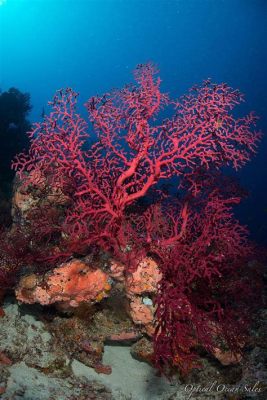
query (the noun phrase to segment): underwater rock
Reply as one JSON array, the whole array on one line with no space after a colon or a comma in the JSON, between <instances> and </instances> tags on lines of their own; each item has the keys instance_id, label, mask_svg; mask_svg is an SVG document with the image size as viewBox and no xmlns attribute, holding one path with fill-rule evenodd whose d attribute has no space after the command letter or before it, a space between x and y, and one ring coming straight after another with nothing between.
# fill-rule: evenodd
<instances>
[{"instance_id":1,"label":"underwater rock","mask_svg":"<svg viewBox=\"0 0 267 400\"><path fill-rule=\"evenodd\" d=\"M85 351L85 352L89 354L93 354L95 356L99 359L103 358L102 357L102 354L104 350L104 346L102 341L102 344L100 341L82 340L80 346L81 344L81 349Z\"/></svg>"},{"instance_id":2,"label":"underwater rock","mask_svg":"<svg viewBox=\"0 0 267 400\"><path fill-rule=\"evenodd\" d=\"M12 362L10 358L4 353L0 351L0 364L5 365L12 365Z\"/></svg>"},{"instance_id":3,"label":"underwater rock","mask_svg":"<svg viewBox=\"0 0 267 400\"><path fill-rule=\"evenodd\" d=\"M136 294L141 295L144 293L156 293L158 284L161 278L161 274L158 266L156 262L150 257L146 257L138 264L137 268L133 273L128 275L126 281L126 290L129 295Z\"/></svg>"},{"instance_id":4,"label":"underwater rock","mask_svg":"<svg viewBox=\"0 0 267 400\"><path fill-rule=\"evenodd\" d=\"M213 354L222 365L225 366L237 364L242 360L242 355L240 354L233 354L230 350L224 351L218 348L214 348L216 349L213 352Z\"/></svg>"},{"instance_id":5,"label":"underwater rock","mask_svg":"<svg viewBox=\"0 0 267 400\"><path fill-rule=\"evenodd\" d=\"M39 206L48 207L63 206L69 203L69 199L63 192L62 188L58 186L56 187L51 187L48 182L47 178L45 177L38 171L32 170L29 175L31 180L31 185L26 185L23 179L21 181L17 178L15 179L14 188L14 193L12 201L12 217L14 222L18 222L22 219L27 220L28 214L36 207L41 207Z\"/></svg>"},{"instance_id":6,"label":"underwater rock","mask_svg":"<svg viewBox=\"0 0 267 400\"><path fill-rule=\"evenodd\" d=\"M110 343L114 345L124 345L131 344L140 338L141 334L135 330L134 326L128 315L122 309L118 310L114 303L112 305L112 298L108 298L104 304L92 306L90 313L79 312L79 309L88 305L84 303L74 310L73 316L69 318L65 318L61 316L54 318L50 326L53 336L57 342L57 346L65 349L70 358L74 358L85 365L94 369L99 374L103 374L107 375L111 374L112 370L109 364L103 363L102 359L104 350L104 344Z\"/></svg>"},{"instance_id":7,"label":"underwater rock","mask_svg":"<svg viewBox=\"0 0 267 400\"><path fill-rule=\"evenodd\" d=\"M136 325L142 325L145 332L150 336L152 336L154 332L153 322L154 320L154 307L149 305L145 305L142 301L142 297L140 296L131 296L130 298L129 311L131 317L133 321Z\"/></svg>"},{"instance_id":8,"label":"underwater rock","mask_svg":"<svg viewBox=\"0 0 267 400\"><path fill-rule=\"evenodd\" d=\"M112 373L112 369L110 365L104 365L102 362L102 358L104 350L104 343L99 341L83 340L81 343L81 350L85 351L89 356L91 360L92 364L92 366L97 373L102 374L106 374L108 375Z\"/></svg>"},{"instance_id":9,"label":"underwater rock","mask_svg":"<svg viewBox=\"0 0 267 400\"><path fill-rule=\"evenodd\" d=\"M151 257L146 257L138 264L137 269L126 277L125 288L126 286L126 294L129 300L129 312L134 324L143 326L144 332L150 336L152 336L154 332L154 327L153 325L155 308L153 304L153 297L156 293L158 288L158 284L161 278L161 274L157 264Z\"/></svg>"},{"instance_id":10,"label":"underwater rock","mask_svg":"<svg viewBox=\"0 0 267 400\"><path fill-rule=\"evenodd\" d=\"M108 295L108 293L111 288L108 275L101 270L92 268L82 261L74 259L47 273L44 277L37 277L32 275L24 276L20 281L16 291L16 296L19 301L30 304L39 303L42 305L48 305L58 302L62 302L72 307L76 307L82 302L98 302Z\"/></svg>"},{"instance_id":11,"label":"underwater rock","mask_svg":"<svg viewBox=\"0 0 267 400\"><path fill-rule=\"evenodd\" d=\"M99 364L97 364L94 368L94 369L98 374L102 374L109 375L112 373L112 367L109 365L105 365L101 363Z\"/></svg>"},{"instance_id":12,"label":"underwater rock","mask_svg":"<svg viewBox=\"0 0 267 400\"><path fill-rule=\"evenodd\" d=\"M29 211L30 210L37 204L38 200L38 199L35 198L29 193L27 191L23 186L21 182L17 179L15 180L14 189L14 193L12 201L12 207L11 211L13 220L15 222L19 221L21 219L25 219Z\"/></svg>"},{"instance_id":13,"label":"underwater rock","mask_svg":"<svg viewBox=\"0 0 267 400\"><path fill-rule=\"evenodd\" d=\"M37 368L41 369L45 369L54 364L56 359L60 359L64 360L64 363L67 363L65 355L61 352L59 348L53 350L53 338L47 330L45 324L38 320L32 315L21 312L21 307L20 307L8 297L4 303L5 316L1 321L0 337L1 349L1 357L0 368L1 366L1 362L8 367L15 364L23 359L27 365L33 365ZM0 372L0 384L1 382L1 370Z\"/></svg>"},{"instance_id":14,"label":"underwater rock","mask_svg":"<svg viewBox=\"0 0 267 400\"><path fill-rule=\"evenodd\" d=\"M37 286L38 282L38 278L36 274L29 274L31 275L26 275L21 278L20 282L20 286L24 288L26 290L31 290L35 288Z\"/></svg>"},{"instance_id":15,"label":"underwater rock","mask_svg":"<svg viewBox=\"0 0 267 400\"><path fill-rule=\"evenodd\" d=\"M148 363L149 365L153 365L153 353L154 355L153 347L153 343L149 340L144 337L139 340L139 341L132 345L131 349L131 353L132 357L140 361L142 361Z\"/></svg>"},{"instance_id":16,"label":"underwater rock","mask_svg":"<svg viewBox=\"0 0 267 400\"><path fill-rule=\"evenodd\" d=\"M105 339L105 343L108 344L121 344L128 345L133 342L134 342L139 339L140 339L141 335L140 332L132 330L130 331L122 331L118 333L113 334L109 336Z\"/></svg>"},{"instance_id":17,"label":"underwater rock","mask_svg":"<svg viewBox=\"0 0 267 400\"><path fill-rule=\"evenodd\" d=\"M56 376L52 376L55 374L47 374L32 367L28 366L24 361L16 364L9 369L10 375L7 380L3 393L5 393L1 399L6 400L16 399L47 400L65 400L69 399L74 400L111 400L113 397L109 390L99 383L90 381L82 377L79 378L75 377L71 373L68 377Z\"/></svg>"}]
</instances>

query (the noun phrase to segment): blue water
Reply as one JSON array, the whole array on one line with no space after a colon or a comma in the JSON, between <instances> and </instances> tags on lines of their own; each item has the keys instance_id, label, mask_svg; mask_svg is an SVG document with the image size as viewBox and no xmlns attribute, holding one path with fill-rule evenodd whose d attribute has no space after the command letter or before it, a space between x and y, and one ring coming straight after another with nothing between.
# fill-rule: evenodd
<instances>
[{"instance_id":1,"label":"blue water","mask_svg":"<svg viewBox=\"0 0 267 400\"><path fill-rule=\"evenodd\" d=\"M267 49L266 45L267 33L267 0L259 0L86 0L0 0L1 52L0 89L5 90L12 86L30 93L33 106L31 117L32 122L40 119L42 109L57 89L69 86L81 93L81 105L92 95L106 91L113 87L120 87L132 79L131 72L137 64L152 61L158 65L163 82L161 87L173 96L180 96L192 85L210 77L216 82L224 81L246 94L246 103L239 108L240 114L253 109L260 116L259 127L263 132L267 132L267 72ZM251 228L252 237L263 243L267 243L267 160L267 136L265 135L258 154L239 174L243 185L250 190L250 196L238 210L239 218Z\"/></svg>"}]
</instances>

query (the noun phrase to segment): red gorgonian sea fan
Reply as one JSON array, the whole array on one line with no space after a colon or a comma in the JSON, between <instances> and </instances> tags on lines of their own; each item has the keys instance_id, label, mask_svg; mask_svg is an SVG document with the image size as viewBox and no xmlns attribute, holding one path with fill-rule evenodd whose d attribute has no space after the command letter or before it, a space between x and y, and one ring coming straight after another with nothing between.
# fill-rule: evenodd
<instances>
[{"instance_id":1,"label":"red gorgonian sea fan","mask_svg":"<svg viewBox=\"0 0 267 400\"><path fill-rule=\"evenodd\" d=\"M150 229L154 244L150 251L157 259L162 271L162 278L156 299L157 309L156 313L157 327L154 337L155 361L158 368L164 371L165 368L178 366L185 375L193 367L199 366L197 349L200 345L213 354L218 349L229 349L236 355L240 354L246 339L251 316L251 310L257 306L260 295L260 286L256 278L257 269L249 266L248 261L254 254L254 248L247 238L248 230L237 222L233 215L232 208L241 199L237 198L226 199L217 191L213 191L200 200L195 198L188 202L185 215L186 227L184 228L184 220L177 218L177 207L173 208L169 206L167 211L163 210L162 221L169 230ZM184 207L183 201L180 207Z\"/></svg>"},{"instance_id":2,"label":"red gorgonian sea fan","mask_svg":"<svg viewBox=\"0 0 267 400\"><path fill-rule=\"evenodd\" d=\"M95 246L111 253L131 267L138 254L150 253L158 259L163 275L158 297L156 348L158 366L165 364L167 358L176 359L176 363L181 369L193 345L205 341L205 331L214 329L215 319L222 313L223 305L217 306L213 296L225 286L218 279L229 266L230 260L240 252L246 253L249 246L243 239L246 233L232 218L231 205L238 202L228 189L229 199L219 194L218 189L207 189L212 179L200 179L200 172L215 171L224 166L231 166L237 169L243 166L255 152L261 134L253 129L257 119L252 113L242 118L236 118L232 113L233 108L243 100L242 94L225 84L214 84L208 80L194 87L176 102L160 91L160 82L153 64L139 65L134 72L135 83L101 96L94 96L86 104L95 137L95 143L88 149L87 123L77 112L77 94L71 89L59 90L51 103L52 111L30 132L31 144L29 153L18 155L12 164L26 186L36 188L44 182L68 198L68 203L56 227L62 231L62 241L57 246L57 251L47 255L54 262L75 252L83 251L88 246ZM187 193L180 202L169 201L167 209L164 201L164 195L158 184L177 176ZM161 109L168 107L169 118L161 118ZM156 191L158 200L151 206L150 194ZM206 348L212 348L211 335L207 335ZM227 272L229 279L235 274L235 266ZM205 302L201 295L204 287L208 287ZM177 313L178 302L186 315ZM226 237L230 235L236 238L235 243ZM139 205L147 199L148 205ZM208 305L210 295L213 306ZM43 232L40 225L39 235ZM204 218L198 215L199 210Z\"/></svg>"}]
</instances>

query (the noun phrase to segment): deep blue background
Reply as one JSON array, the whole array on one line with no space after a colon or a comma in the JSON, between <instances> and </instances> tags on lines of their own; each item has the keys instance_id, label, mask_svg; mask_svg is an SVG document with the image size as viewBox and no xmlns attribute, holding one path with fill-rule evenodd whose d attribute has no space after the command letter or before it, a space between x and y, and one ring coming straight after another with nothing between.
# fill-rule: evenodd
<instances>
[{"instance_id":1,"label":"deep blue background","mask_svg":"<svg viewBox=\"0 0 267 400\"><path fill-rule=\"evenodd\" d=\"M40 118L42 108L58 88L70 86L81 93L81 104L92 95L106 91L113 87L120 87L131 80L131 72L137 64L152 61L158 65L163 82L162 88L176 97L182 94L192 85L210 77L217 82L224 81L246 94L246 104L239 108L241 113L254 109L260 117L259 126L263 132L267 132L266 96L267 90L267 0L64 0L0 0L1 52L0 89L5 90L12 86L31 93L34 108L30 118L34 121ZM267 244L267 170L266 166L267 140L265 134L258 156L239 174L242 182L252 194L239 210L240 219L249 225L254 238Z\"/></svg>"}]
</instances>

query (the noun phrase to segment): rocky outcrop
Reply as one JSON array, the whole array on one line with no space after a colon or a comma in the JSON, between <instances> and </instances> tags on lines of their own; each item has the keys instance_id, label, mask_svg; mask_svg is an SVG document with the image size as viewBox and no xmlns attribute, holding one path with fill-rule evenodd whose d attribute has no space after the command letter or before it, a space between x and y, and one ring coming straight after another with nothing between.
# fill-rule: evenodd
<instances>
[{"instance_id":1,"label":"rocky outcrop","mask_svg":"<svg viewBox=\"0 0 267 400\"><path fill-rule=\"evenodd\" d=\"M90 302L92 303L101 301L105 297L107 297L108 293L111 288L108 275L99 269L94 269L81 260L74 259L69 262L65 263L41 277L33 274L22 277L16 290L16 296L19 301L30 304L37 303L44 305L52 304L57 302L61 302L72 307L76 307L83 302Z\"/></svg>"},{"instance_id":2,"label":"rocky outcrop","mask_svg":"<svg viewBox=\"0 0 267 400\"><path fill-rule=\"evenodd\" d=\"M159 282L161 278L161 274L158 265L152 258L146 257L138 264L137 268L133 273L128 275L126 278L125 284L126 294L129 300L129 312L134 323L142 328L142 330L150 336L152 336L154 331L154 314L155 308L153 302L153 298L157 291Z\"/></svg>"}]
</instances>

